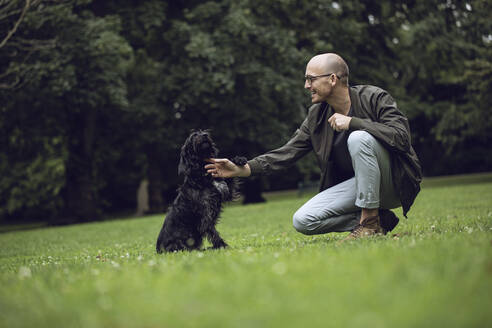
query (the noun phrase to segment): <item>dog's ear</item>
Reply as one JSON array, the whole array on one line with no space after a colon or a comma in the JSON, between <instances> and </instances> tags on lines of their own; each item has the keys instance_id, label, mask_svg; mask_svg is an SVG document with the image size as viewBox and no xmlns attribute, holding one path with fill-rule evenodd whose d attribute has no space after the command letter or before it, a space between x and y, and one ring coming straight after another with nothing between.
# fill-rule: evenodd
<instances>
[{"instance_id":1,"label":"dog's ear","mask_svg":"<svg viewBox=\"0 0 492 328\"><path fill-rule=\"evenodd\" d=\"M187 170L187 167L189 167L189 163L187 162L186 155L185 146L187 145L184 145L181 150L180 155L180 160L178 166L178 175L182 175L186 174Z\"/></svg>"},{"instance_id":2,"label":"dog's ear","mask_svg":"<svg viewBox=\"0 0 492 328\"><path fill-rule=\"evenodd\" d=\"M201 162L195 153L192 146L191 142L186 142L181 149L180 160L178 166L178 175L187 175L191 173L189 172L197 171L201 169Z\"/></svg>"},{"instance_id":3,"label":"dog's ear","mask_svg":"<svg viewBox=\"0 0 492 328\"><path fill-rule=\"evenodd\" d=\"M178 175L183 175L185 172L186 171L184 161L183 156L180 156L180 160L178 166Z\"/></svg>"}]
</instances>

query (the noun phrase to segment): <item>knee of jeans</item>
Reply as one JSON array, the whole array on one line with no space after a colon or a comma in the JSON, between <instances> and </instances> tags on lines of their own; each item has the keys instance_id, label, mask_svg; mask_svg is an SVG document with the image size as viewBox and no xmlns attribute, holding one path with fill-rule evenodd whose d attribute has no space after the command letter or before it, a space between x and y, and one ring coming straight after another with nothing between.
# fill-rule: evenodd
<instances>
[{"instance_id":1,"label":"knee of jeans","mask_svg":"<svg viewBox=\"0 0 492 328\"><path fill-rule=\"evenodd\" d=\"M293 216L293 226L297 231L306 235L308 235L313 234L311 230L309 230L310 222L307 215L302 211L298 210Z\"/></svg>"},{"instance_id":2,"label":"knee of jeans","mask_svg":"<svg viewBox=\"0 0 492 328\"><path fill-rule=\"evenodd\" d=\"M365 131L360 130L356 130L351 133L348 138L347 143L348 149L351 155L359 153L363 150L372 149L375 143L376 139L369 133Z\"/></svg>"}]
</instances>

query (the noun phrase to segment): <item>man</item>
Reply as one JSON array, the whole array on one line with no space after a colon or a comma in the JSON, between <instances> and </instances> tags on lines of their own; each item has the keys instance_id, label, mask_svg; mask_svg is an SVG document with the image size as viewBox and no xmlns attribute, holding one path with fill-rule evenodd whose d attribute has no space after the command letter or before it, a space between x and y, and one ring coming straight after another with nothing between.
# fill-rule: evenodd
<instances>
[{"instance_id":1,"label":"man","mask_svg":"<svg viewBox=\"0 0 492 328\"><path fill-rule=\"evenodd\" d=\"M346 239L353 239L391 231L399 220L390 209L402 206L405 217L420 189L421 171L418 159L412 147L408 120L397 108L395 102L387 92L377 87L365 85L348 87L349 70L344 60L336 54L327 53L313 57L306 66L305 81L305 88L311 92L312 105L306 118L294 135L284 146L248 161L245 166L239 167L226 159L210 159L205 168L213 177L245 177L280 170L292 164L313 149L322 171L320 192L306 203L294 214L293 223L296 230L307 235L333 232L352 231Z\"/></svg>"}]
</instances>

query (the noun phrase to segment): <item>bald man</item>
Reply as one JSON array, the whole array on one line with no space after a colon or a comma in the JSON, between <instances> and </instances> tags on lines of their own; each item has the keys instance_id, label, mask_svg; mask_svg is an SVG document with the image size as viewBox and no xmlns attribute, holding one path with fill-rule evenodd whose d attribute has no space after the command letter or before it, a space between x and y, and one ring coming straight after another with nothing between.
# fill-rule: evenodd
<instances>
[{"instance_id":1,"label":"bald man","mask_svg":"<svg viewBox=\"0 0 492 328\"><path fill-rule=\"evenodd\" d=\"M205 168L213 177L246 177L253 175L266 174L286 168L311 151L315 152L322 174L319 193L302 206L293 216L293 225L296 230L306 235L351 231L346 240L390 232L400 221L390 209L402 206L405 218L420 189L421 173L420 163L411 145L410 131L407 118L398 110L395 102L388 92L378 87L366 85L349 86L349 67L338 54L326 53L314 57L307 63L304 88L310 91L312 103L307 116L292 138L283 146L253 159L240 168L227 159L210 159Z\"/></svg>"}]
</instances>

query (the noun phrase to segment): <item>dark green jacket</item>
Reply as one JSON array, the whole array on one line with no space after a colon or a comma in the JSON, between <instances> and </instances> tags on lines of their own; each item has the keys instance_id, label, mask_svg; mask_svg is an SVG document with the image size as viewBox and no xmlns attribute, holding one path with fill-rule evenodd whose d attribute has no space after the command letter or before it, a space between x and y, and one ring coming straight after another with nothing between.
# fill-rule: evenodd
<instances>
[{"instance_id":1,"label":"dark green jacket","mask_svg":"<svg viewBox=\"0 0 492 328\"><path fill-rule=\"evenodd\" d=\"M353 113L349 128L350 131L359 130L367 131L372 135L390 152L391 164L394 186L399 195L405 217L420 190L420 184L422 175L419 161L411 145L411 138L408 120L397 108L396 103L386 91L377 87L366 85L350 87L349 91ZM325 103L312 105L305 120L287 143L283 146L253 159L248 162L252 175L266 174L288 167L310 151L314 150L322 173L320 187L320 192L338 183L336 173L333 169L333 158L331 157L334 131L328 122L329 117L334 113L333 108Z\"/></svg>"}]
</instances>

